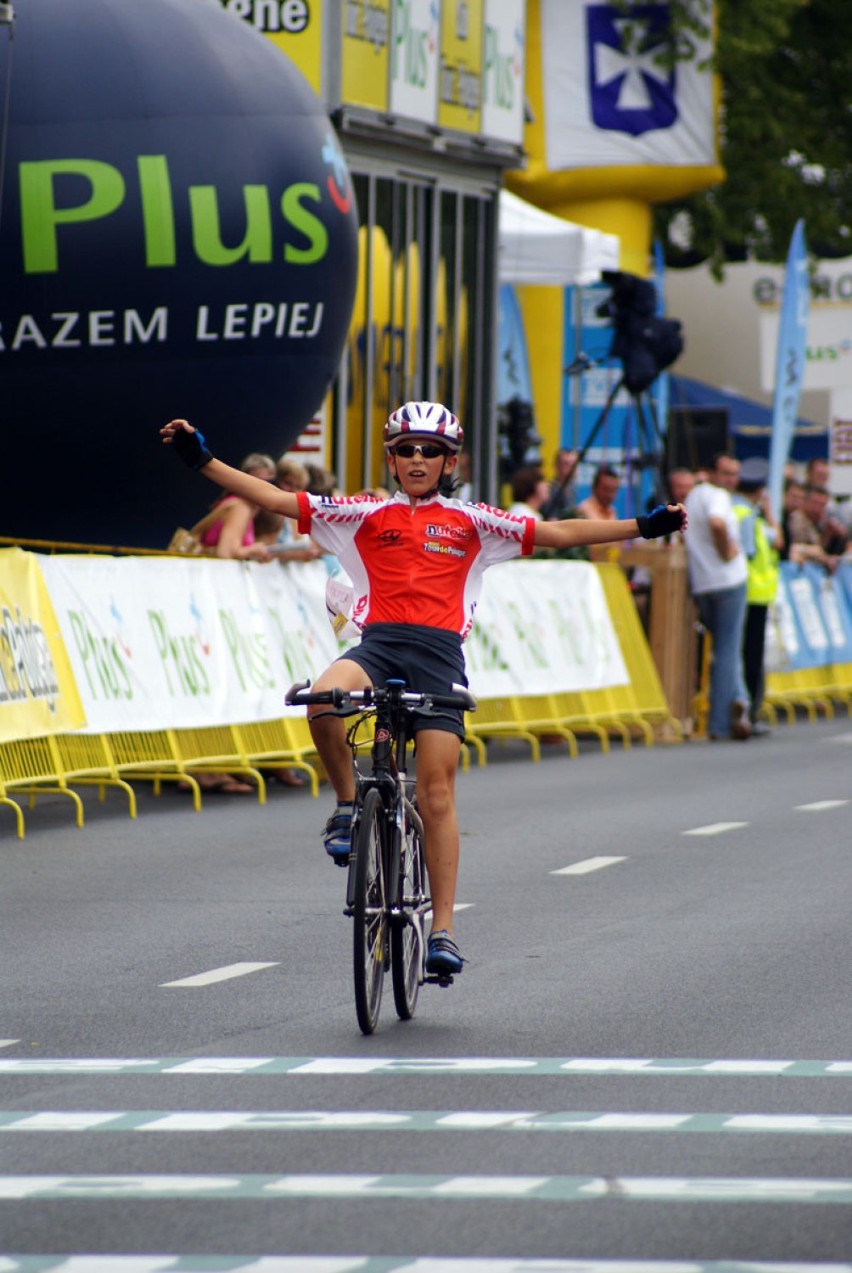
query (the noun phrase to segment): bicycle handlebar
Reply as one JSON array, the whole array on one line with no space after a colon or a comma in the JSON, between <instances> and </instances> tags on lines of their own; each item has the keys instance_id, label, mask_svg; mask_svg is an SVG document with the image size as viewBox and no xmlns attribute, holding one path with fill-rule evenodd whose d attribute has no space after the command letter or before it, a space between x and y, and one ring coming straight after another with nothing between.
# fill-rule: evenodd
<instances>
[{"instance_id":1,"label":"bicycle handlebar","mask_svg":"<svg viewBox=\"0 0 852 1273\"><path fill-rule=\"evenodd\" d=\"M464 686L454 684L452 694L438 694L430 692L418 692L385 687L368 687L363 690L348 691L338 687L325 691L308 693L311 682L305 681L291 686L284 697L287 706L330 705L337 709L344 709L349 706L362 707L381 706L393 702L397 702L408 708L422 708L427 710L433 707L453 708L472 712L476 710L477 700Z\"/></svg>"}]
</instances>

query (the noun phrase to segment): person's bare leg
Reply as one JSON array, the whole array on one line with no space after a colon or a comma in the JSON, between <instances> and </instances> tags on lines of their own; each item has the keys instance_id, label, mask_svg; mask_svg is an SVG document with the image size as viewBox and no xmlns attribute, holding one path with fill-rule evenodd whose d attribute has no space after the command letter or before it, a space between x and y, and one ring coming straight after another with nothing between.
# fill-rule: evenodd
<instances>
[{"instance_id":1,"label":"person's bare leg","mask_svg":"<svg viewBox=\"0 0 852 1273\"><path fill-rule=\"evenodd\" d=\"M344 718L324 714L328 709L320 705L315 705L308 708L309 725L314 742L331 784L336 794L338 802L353 802L355 794L352 754L346 740L346 726ZM358 665L347 658L336 662L323 672L311 687L312 692L326 691L336 687L348 690L364 689L371 684L370 676Z\"/></svg>"},{"instance_id":2,"label":"person's bare leg","mask_svg":"<svg viewBox=\"0 0 852 1273\"><path fill-rule=\"evenodd\" d=\"M432 909L432 931L453 931L453 913L459 861L459 837L455 801L455 781L459 760L461 741L457 736L446 731L422 729L417 733L417 797L425 834L424 850L430 888Z\"/></svg>"}]
</instances>

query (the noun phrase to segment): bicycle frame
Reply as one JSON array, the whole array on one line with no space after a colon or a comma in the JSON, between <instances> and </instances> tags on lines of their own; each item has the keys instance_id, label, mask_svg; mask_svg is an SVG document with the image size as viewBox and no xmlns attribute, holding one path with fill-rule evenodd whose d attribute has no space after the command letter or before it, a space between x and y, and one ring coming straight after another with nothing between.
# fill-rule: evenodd
<instances>
[{"instance_id":1,"label":"bicycle frame","mask_svg":"<svg viewBox=\"0 0 852 1273\"><path fill-rule=\"evenodd\" d=\"M361 808L367 791L373 788L379 790L386 817L386 822L382 845L383 863L387 885L387 896L391 901L391 923L404 918L401 902L399 873L401 844L406 831L406 819L410 820L422 837L423 829L420 817L410 798L408 784L406 753L409 740L409 714L403 702L404 682L389 681L385 688L390 691L390 697L377 700L373 742L371 750L371 774L362 774L355 761L357 790L356 809ZM352 906L352 872L350 868L347 892L347 908Z\"/></svg>"}]
</instances>

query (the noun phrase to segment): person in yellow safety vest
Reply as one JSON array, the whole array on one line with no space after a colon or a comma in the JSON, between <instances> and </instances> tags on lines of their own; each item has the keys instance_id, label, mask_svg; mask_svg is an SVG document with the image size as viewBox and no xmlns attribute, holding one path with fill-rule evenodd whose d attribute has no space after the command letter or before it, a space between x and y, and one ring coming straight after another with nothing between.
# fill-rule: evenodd
<instances>
[{"instance_id":1,"label":"person in yellow safety vest","mask_svg":"<svg viewBox=\"0 0 852 1273\"><path fill-rule=\"evenodd\" d=\"M743 637L743 653L744 675L751 702L750 712L753 737L766 736L770 731L766 722L759 719L765 689L765 638L768 610L777 593L782 532L772 516L766 496L769 464L758 456L742 462L736 493L733 498L734 513L739 522L741 543L747 559L747 606Z\"/></svg>"}]
</instances>

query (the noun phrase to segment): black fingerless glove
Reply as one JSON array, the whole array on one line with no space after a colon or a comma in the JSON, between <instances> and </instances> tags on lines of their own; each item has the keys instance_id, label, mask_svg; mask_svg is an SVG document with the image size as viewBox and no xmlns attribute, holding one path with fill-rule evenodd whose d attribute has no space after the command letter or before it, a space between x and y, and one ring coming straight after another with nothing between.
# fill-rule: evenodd
<instances>
[{"instance_id":1,"label":"black fingerless glove","mask_svg":"<svg viewBox=\"0 0 852 1273\"><path fill-rule=\"evenodd\" d=\"M658 505L649 514L637 517L636 519L641 536L646 539L654 539L678 531L682 528L684 517L682 510L678 509L670 509L664 505Z\"/></svg>"},{"instance_id":2,"label":"black fingerless glove","mask_svg":"<svg viewBox=\"0 0 852 1273\"><path fill-rule=\"evenodd\" d=\"M173 436L173 444L180 459L190 468L198 470L213 459L213 455L207 447L204 435L197 429L191 433L181 428L176 430Z\"/></svg>"}]
</instances>

